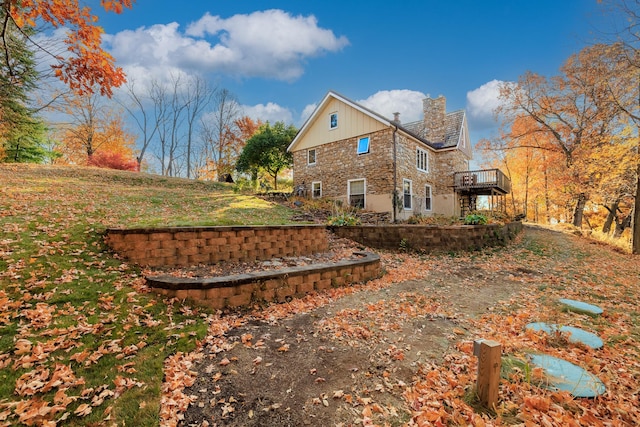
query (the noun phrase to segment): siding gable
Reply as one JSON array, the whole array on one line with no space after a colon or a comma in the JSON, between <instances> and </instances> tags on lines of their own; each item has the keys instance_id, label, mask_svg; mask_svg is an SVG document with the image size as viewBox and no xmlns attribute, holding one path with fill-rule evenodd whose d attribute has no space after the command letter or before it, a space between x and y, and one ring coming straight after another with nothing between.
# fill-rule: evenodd
<instances>
[{"instance_id":1,"label":"siding gable","mask_svg":"<svg viewBox=\"0 0 640 427\"><path fill-rule=\"evenodd\" d=\"M378 118L373 114L358 108L354 105L341 99L334 94L330 92L302 128L289 147L289 151L293 152L311 148L330 143L376 132L388 128L389 124ZM330 116L333 112L338 114L338 126L334 129L330 129Z\"/></svg>"}]
</instances>

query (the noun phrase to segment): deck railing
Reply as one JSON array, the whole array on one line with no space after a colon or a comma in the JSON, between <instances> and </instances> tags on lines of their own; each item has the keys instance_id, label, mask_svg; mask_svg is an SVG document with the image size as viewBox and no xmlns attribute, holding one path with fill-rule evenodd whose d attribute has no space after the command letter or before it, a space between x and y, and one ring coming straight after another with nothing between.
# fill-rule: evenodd
<instances>
[{"instance_id":1,"label":"deck railing","mask_svg":"<svg viewBox=\"0 0 640 427\"><path fill-rule=\"evenodd\" d=\"M511 181L498 169L489 169L487 170L481 170L458 172L454 173L454 186L456 190L471 190L475 189L480 190L493 188L505 194L509 193L511 189Z\"/></svg>"}]
</instances>

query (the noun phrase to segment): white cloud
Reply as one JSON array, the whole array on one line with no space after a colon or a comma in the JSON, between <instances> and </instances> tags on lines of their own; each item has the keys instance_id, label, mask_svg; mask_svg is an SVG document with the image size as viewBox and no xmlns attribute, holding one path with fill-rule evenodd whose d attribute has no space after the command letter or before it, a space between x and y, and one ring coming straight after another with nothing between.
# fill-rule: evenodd
<instances>
[{"instance_id":1,"label":"white cloud","mask_svg":"<svg viewBox=\"0 0 640 427\"><path fill-rule=\"evenodd\" d=\"M467 109L472 127L479 129L485 129L493 127L497 125L494 115L495 109L500 106L499 94L500 88L505 82L497 80L493 80L467 93Z\"/></svg>"},{"instance_id":2,"label":"white cloud","mask_svg":"<svg viewBox=\"0 0 640 427\"><path fill-rule=\"evenodd\" d=\"M309 104L304 108L300 118L301 125L300 126L306 122L313 113L317 107L318 105L315 103L311 104Z\"/></svg>"},{"instance_id":3,"label":"white cloud","mask_svg":"<svg viewBox=\"0 0 640 427\"><path fill-rule=\"evenodd\" d=\"M269 10L236 16L225 19L208 13L181 32L178 22L122 31L114 35L104 35L105 44L126 72L132 69L145 70L151 76L171 74L166 70L178 70L201 73L222 73L237 77L259 77L283 80L293 80L303 75L305 60L329 52L337 52L348 44L348 40L343 36L338 37L330 30L319 27L315 16L293 16L281 10Z\"/></svg>"},{"instance_id":4,"label":"white cloud","mask_svg":"<svg viewBox=\"0 0 640 427\"><path fill-rule=\"evenodd\" d=\"M403 89L405 90L396 90L380 91L363 100L357 102L367 108L389 119L393 119L396 112L400 112L400 122L406 123L422 119L423 115L423 99L427 97L421 92Z\"/></svg>"},{"instance_id":5,"label":"white cloud","mask_svg":"<svg viewBox=\"0 0 640 427\"><path fill-rule=\"evenodd\" d=\"M265 105L263 104L259 104L252 106L242 106L243 113L255 121L259 120L263 122L267 122L274 123L280 121L284 122L286 126L293 123L293 116L290 110L275 103L270 102Z\"/></svg>"}]
</instances>

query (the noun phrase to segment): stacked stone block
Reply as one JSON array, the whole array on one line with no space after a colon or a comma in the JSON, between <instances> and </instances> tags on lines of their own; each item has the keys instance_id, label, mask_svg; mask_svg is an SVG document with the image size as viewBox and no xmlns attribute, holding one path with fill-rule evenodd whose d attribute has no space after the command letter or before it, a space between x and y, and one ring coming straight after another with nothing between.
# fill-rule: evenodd
<instances>
[{"instance_id":1,"label":"stacked stone block","mask_svg":"<svg viewBox=\"0 0 640 427\"><path fill-rule=\"evenodd\" d=\"M314 253L326 251L328 247L327 231L323 226L301 225L302 226L226 227L183 227L152 229L113 229L107 230L106 242L113 250L131 261L144 266L156 267L163 266L185 266L203 264L215 264L220 262L265 260L280 257L309 255Z\"/></svg>"},{"instance_id":2,"label":"stacked stone block","mask_svg":"<svg viewBox=\"0 0 640 427\"><path fill-rule=\"evenodd\" d=\"M329 227L333 232L340 237L351 239L369 247L383 249L411 249L426 252L436 252L478 250L487 247L504 245L513 240L523 227L521 222L514 222L504 225L494 224L474 226L448 226L444 227L416 225L392 225Z\"/></svg>"},{"instance_id":3,"label":"stacked stone block","mask_svg":"<svg viewBox=\"0 0 640 427\"><path fill-rule=\"evenodd\" d=\"M147 284L155 291L165 296L191 300L198 304L205 305L216 309L233 308L250 305L251 303L277 301L284 302L296 297L301 297L311 292L363 282L380 276L381 272L380 259L378 255L362 252L359 259L340 261L336 263L287 268L273 271L265 271L224 277L204 278L178 278L170 276L147 277Z\"/></svg>"}]
</instances>

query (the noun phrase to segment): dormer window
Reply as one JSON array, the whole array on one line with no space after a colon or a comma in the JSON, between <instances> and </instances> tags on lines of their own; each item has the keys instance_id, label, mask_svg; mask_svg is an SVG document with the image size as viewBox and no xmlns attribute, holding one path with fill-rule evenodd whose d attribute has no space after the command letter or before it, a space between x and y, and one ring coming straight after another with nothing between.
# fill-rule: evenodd
<instances>
[{"instance_id":1,"label":"dormer window","mask_svg":"<svg viewBox=\"0 0 640 427\"><path fill-rule=\"evenodd\" d=\"M336 112L330 114L330 130L338 127L338 113Z\"/></svg>"}]
</instances>

